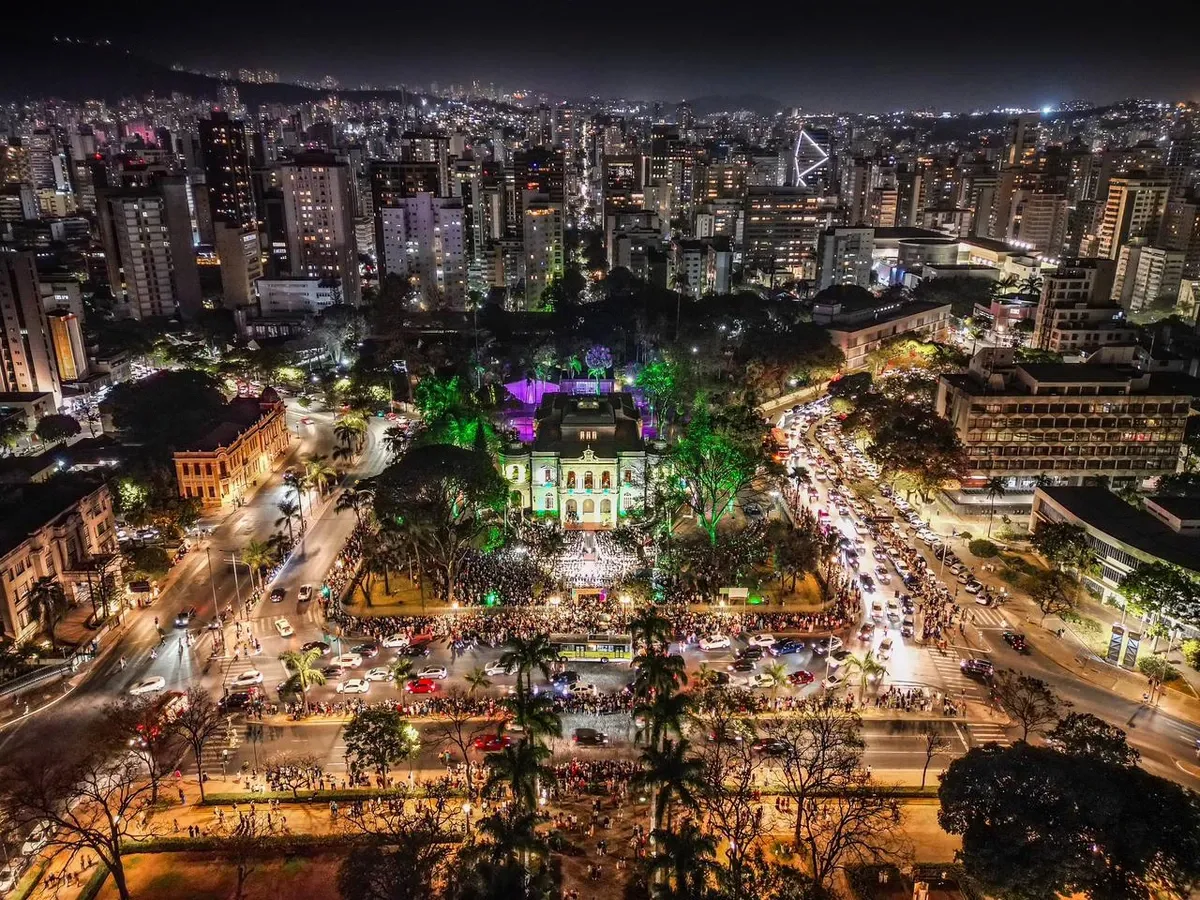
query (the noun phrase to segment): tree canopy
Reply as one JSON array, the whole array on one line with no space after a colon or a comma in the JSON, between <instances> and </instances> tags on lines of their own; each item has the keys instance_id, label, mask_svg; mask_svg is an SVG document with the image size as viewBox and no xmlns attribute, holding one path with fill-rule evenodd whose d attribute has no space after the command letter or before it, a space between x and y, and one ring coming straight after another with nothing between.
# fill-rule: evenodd
<instances>
[{"instance_id":1,"label":"tree canopy","mask_svg":"<svg viewBox=\"0 0 1200 900\"><path fill-rule=\"evenodd\" d=\"M161 371L148 378L116 385L102 404L111 410L114 426L128 432L133 441L161 447L176 447L195 439L211 428L224 407L225 399L215 378L207 373L188 369Z\"/></svg>"}]
</instances>

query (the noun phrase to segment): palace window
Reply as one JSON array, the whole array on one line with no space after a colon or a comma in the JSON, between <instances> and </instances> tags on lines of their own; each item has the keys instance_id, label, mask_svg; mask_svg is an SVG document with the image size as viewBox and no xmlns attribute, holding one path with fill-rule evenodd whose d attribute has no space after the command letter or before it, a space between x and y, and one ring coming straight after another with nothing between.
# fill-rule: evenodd
<instances>
[{"instance_id":1,"label":"palace window","mask_svg":"<svg viewBox=\"0 0 1200 900\"><path fill-rule=\"evenodd\" d=\"M584 490L592 490L594 487L594 477L593 472L589 471L584 474Z\"/></svg>"}]
</instances>

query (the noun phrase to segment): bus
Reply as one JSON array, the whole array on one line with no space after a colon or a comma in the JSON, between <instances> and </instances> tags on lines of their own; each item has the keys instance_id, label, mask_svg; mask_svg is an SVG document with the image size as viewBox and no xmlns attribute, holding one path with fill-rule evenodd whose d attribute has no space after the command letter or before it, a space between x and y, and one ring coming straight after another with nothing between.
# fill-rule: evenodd
<instances>
[{"instance_id":1,"label":"bus","mask_svg":"<svg viewBox=\"0 0 1200 900\"><path fill-rule=\"evenodd\" d=\"M605 663L615 660L629 660L632 655L632 640L629 634L591 634L587 635L551 635L551 641L560 659L566 661L594 661Z\"/></svg>"}]
</instances>

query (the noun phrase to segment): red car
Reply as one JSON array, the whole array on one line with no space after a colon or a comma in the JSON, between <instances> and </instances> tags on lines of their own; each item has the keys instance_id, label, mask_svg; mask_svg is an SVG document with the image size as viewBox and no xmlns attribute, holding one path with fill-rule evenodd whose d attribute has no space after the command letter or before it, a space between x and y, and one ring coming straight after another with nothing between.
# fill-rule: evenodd
<instances>
[{"instance_id":1,"label":"red car","mask_svg":"<svg viewBox=\"0 0 1200 900\"><path fill-rule=\"evenodd\" d=\"M406 686L406 692L417 694L432 693L437 691L438 687L437 683L430 679L425 679L414 679L409 681Z\"/></svg>"},{"instance_id":2,"label":"red car","mask_svg":"<svg viewBox=\"0 0 1200 900\"><path fill-rule=\"evenodd\" d=\"M473 745L475 749L488 752L495 752L511 746L512 742L511 738L506 735L488 735L475 738Z\"/></svg>"},{"instance_id":3,"label":"red car","mask_svg":"<svg viewBox=\"0 0 1200 900\"><path fill-rule=\"evenodd\" d=\"M799 670L788 675L788 682L794 685L807 685L813 683L815 680L813 673L803 670Z\"/></svg>"}]
</instances>

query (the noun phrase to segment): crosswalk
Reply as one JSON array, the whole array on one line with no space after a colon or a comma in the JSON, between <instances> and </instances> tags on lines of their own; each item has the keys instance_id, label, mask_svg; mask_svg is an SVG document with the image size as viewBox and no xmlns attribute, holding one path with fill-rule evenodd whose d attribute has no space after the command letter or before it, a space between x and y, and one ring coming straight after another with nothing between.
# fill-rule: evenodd
<instances>
[{"instance_id":1,"label":"crosswalk","mask_svg":"<svg viewBox=\"0 0 1200 900\"><path fill-rule=\"evenodd\" d=\"M225 772L242 742L245 726L234 721L234 716L230 715L225 718L225 724L204 746L202 756L202 768L211 776Z\"/></svg>"},{"instance_id":2,"label":"crosswalk","mask_svg":"<svg viewBox=\"0 0 1200 900\"><path fill-rule=\"evenodd\" d=\"M930 649L927 654L947 694L953 701L963 697L972 700L986 700L987 696L979 682L964 676L960 667L962 660L956 653L943 653Z\"/></svg>"},{"instance_id":3,"label":"crosswalk","mask_svg":"<svg viewBox=\"0 0 1200 900\"><path fill-rule=\"evenodd\" d=\"M984 629L992 629L1007 630L1013 627L1007 615L1003 610L992 607L979 606L966 612L967 621L973 622L977 627Z\"/></svg>"},{"instance_id":4,"label":"crosswalk","mask_svg":"<svg viewBox=\"0 0 1200 900\"><path fill-rule=\"evenodd\" d=\"M968 722L967 728L971 746L980 746L987 743L994 743L1004 746L1009 746L1012 742L1005 729L999 724L984 722Z\"/></svg>"}]
</instances>

